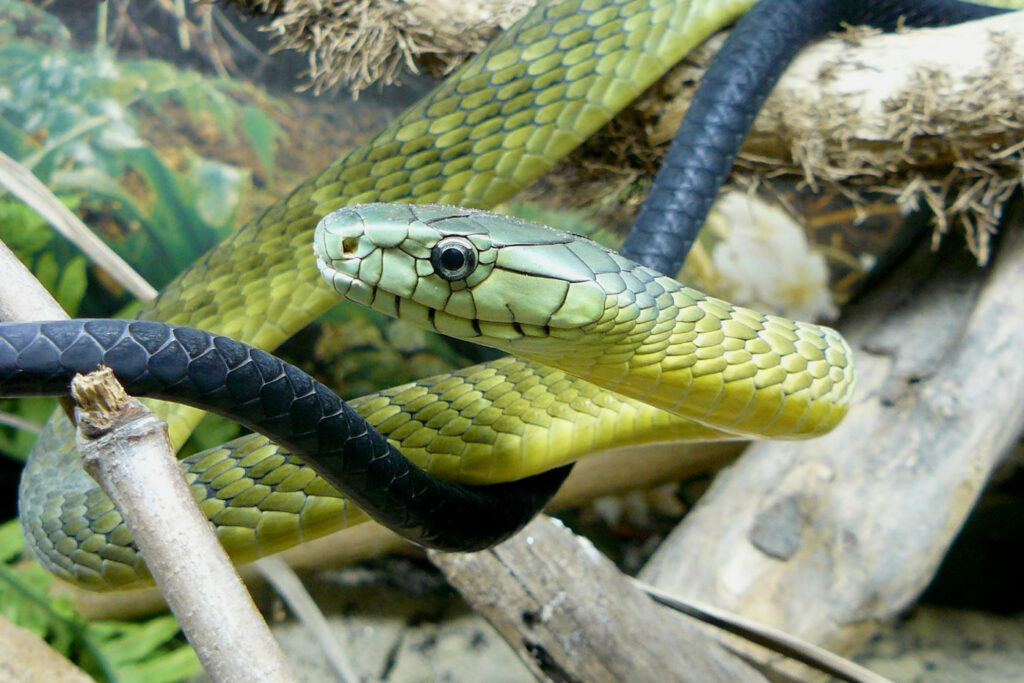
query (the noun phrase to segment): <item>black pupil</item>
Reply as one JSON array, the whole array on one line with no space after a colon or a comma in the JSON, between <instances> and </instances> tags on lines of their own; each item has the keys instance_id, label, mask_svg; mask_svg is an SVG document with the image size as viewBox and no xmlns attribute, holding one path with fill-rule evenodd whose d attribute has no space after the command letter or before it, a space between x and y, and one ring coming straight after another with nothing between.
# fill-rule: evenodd
<instances>
[{"instance_id":1,"label":"black pupil","mask_svg":"<svg viewBox=\"0 0 1024 683\"><path fill-rule=\"evenodd\" d=\"M452 271L457 271L464 267L466 261L466 257L461 248L455 247L447 247L441 252L440 259L441 264L445 270Z\"/></svg>"}]
</instances>

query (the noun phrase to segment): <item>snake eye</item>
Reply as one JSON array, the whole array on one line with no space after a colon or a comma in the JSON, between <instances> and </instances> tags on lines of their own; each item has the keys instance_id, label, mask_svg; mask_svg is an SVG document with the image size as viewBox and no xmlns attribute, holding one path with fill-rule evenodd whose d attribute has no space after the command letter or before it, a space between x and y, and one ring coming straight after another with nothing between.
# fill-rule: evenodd
<instances>
[{"instance_id":1,"label":"snake eye","mask_svg":"<svg viewBox=\"0 0 1024 683\"><path fill-rule=\"evenodd\" d=\"M478 263L477 252L476 248L468 239L457 236L449 236L438 241L431 250L430 260L436 274L447 281L455 281L465 279L474 271Z\"/></svg>"}]
</instances>

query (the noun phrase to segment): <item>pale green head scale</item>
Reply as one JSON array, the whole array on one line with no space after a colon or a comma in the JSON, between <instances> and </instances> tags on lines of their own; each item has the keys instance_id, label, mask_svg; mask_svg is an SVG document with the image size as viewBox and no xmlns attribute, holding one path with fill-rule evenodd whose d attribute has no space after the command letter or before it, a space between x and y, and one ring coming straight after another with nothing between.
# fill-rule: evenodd
<instances>
[{"instance_id":1,"label":"pale green head scale","mask_svg":"<svg viewBox=\"0 0 1024 683\"><path fill-rule=\"evenodd\" d=\"M316 227L314 249L322 276L345 298L446 334L504 348L545 337L573 338L580 330L599 321L605 313L609 295L597 280L601 272L619 272L620 266L604 248L589 240L544 226L483 211L436 205L367 204L340 209L325 216Z\"/></svg>"}]
</instances>

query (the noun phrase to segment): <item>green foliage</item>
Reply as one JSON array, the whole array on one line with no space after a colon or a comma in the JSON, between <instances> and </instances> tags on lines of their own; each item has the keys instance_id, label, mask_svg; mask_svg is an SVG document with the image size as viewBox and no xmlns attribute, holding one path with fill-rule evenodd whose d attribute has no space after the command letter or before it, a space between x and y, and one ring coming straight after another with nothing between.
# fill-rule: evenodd
<instances>
[{"instance_id":1,"label":"green foliage","mask_svg":"<svg viewBox=\"0 0 1024 683\"><path fill-rule=\"evenodd\" d=\"M56 236L43 219L26 206L8 197L0 198L0 238L29 268L66 311L73 315L77 312L85 294L87 283L87 260L62 239ZM75 201L70 200L65 203L73 210Z\"/></svg>"},{"instance_id":2,"label":"green foliage","mask_svg":"<svg viewBox=\"0 0 1024 683\"><path fill-rule=\"evenodd\" d=\"M55 192L78 197L87 216L114 220L105 232L113 247L158 289L230 231L251 171L200 155L201 141L188 145L174 144L180 137L211 130L230 147L247 146L267 177L273 176L275 152L283 131L266 111L281 107L248 83L187 71L157 60L120 61L103 49L83 53L72 48L52 18L33 24L31 36L23 37L11 28L34 10L15 0L0 0L0 22L6 35L0 45L0 149L28 167ZM179 135L170 144L170 158L146 140L145 130L171 131ZM46 27L44 37L33 33L38 27Z\"/></svg>"},{"instance_id":3,"label":"green foliage","mask_svg":"<svg viewBox=\"0 0 1024 683\"><path fill-rule=\"evenodd\" d=\"M179 681L198 672L200 667L194 653L180 636L177 623L172 616L166 615L142 622L112 621L86 621L75 612L70 600L49 594L54 578L36 563L11 564L20 556L24 543L17 521L12 521L0 526L0 613L16 623L43 638L60 653L75 660L91 675L99 680L142 683Z\"/></svg>"},{"instance_id":4,"label":"green foliage","mask_svg":"<svg viewBox=\"0 0 1024 683\"><path fill-rule=\"evenodd\" d=\"M268 179L274 176L276 147L283 133L270 113L282 106L248 83L184 70L159 60L120 61L107 50L79 51L71 45L69 32L55 16L19 0L0 0L0 149L30 169L89 224L99 226L106 241L153 285L159 289L232 230L243 195L250 183L251 170L208 157L202 145L210 139L224 142L232 159L244 148ZM109 316L125 306L125 295L109 283L89 277L88 262L31 211L12 199L0 195L0 235L70 314ZM0 410L42 423L54 401L41 399L0 400ZM35 439L33 433L0 427L0 452L23 460ZM237 426L214 429L218 435L237 434Z\"/></svg>"}]
</instances>

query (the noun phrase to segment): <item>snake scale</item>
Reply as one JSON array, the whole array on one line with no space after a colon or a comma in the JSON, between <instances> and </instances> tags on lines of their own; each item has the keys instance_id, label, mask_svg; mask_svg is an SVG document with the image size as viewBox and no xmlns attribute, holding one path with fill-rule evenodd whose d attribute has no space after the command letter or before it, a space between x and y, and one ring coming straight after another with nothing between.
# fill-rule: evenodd
<instances>
[{"instance_id":1,"label":"snake scale","mask_svg":"<svg viewBox=\"0 0 1024 683\"><path fill-rule=\"evenodd\" d=\"M318 278L311 246L316 221L341 206L381 201L424 202L492 207L535 179L607 121L695 45L751 7L753 0L556 0L540 4L481 54L375 137L299 187L198 261L141 312L141 317L201 328L272 349L335 303L336 295ZM351 404L430 473L472 484L508 480L539 472L595 449L636 442L723 436L687 420L520 359L506 359L358 399ZM363 519L362 513L291 454L256 434L182 461L186 478L232 557L244 562ZM27 541L48 568L65 578L94 589L129 587L149 579L113 506L77 465L71 429L62 417L48 423L26 467L20 490L21 514ZM482 384L501 394L479 435L501 447L495 458L481 461L476 444L452 437L444 427L460 417L460 397ZM201 417L195 409L159 405L178 444ZM539 455L554 433L567 434L559 420L573 423L563 451L552 458ZM403 436L394 410L414 416L422 428Z\"/></svg>"}]
</instances>

